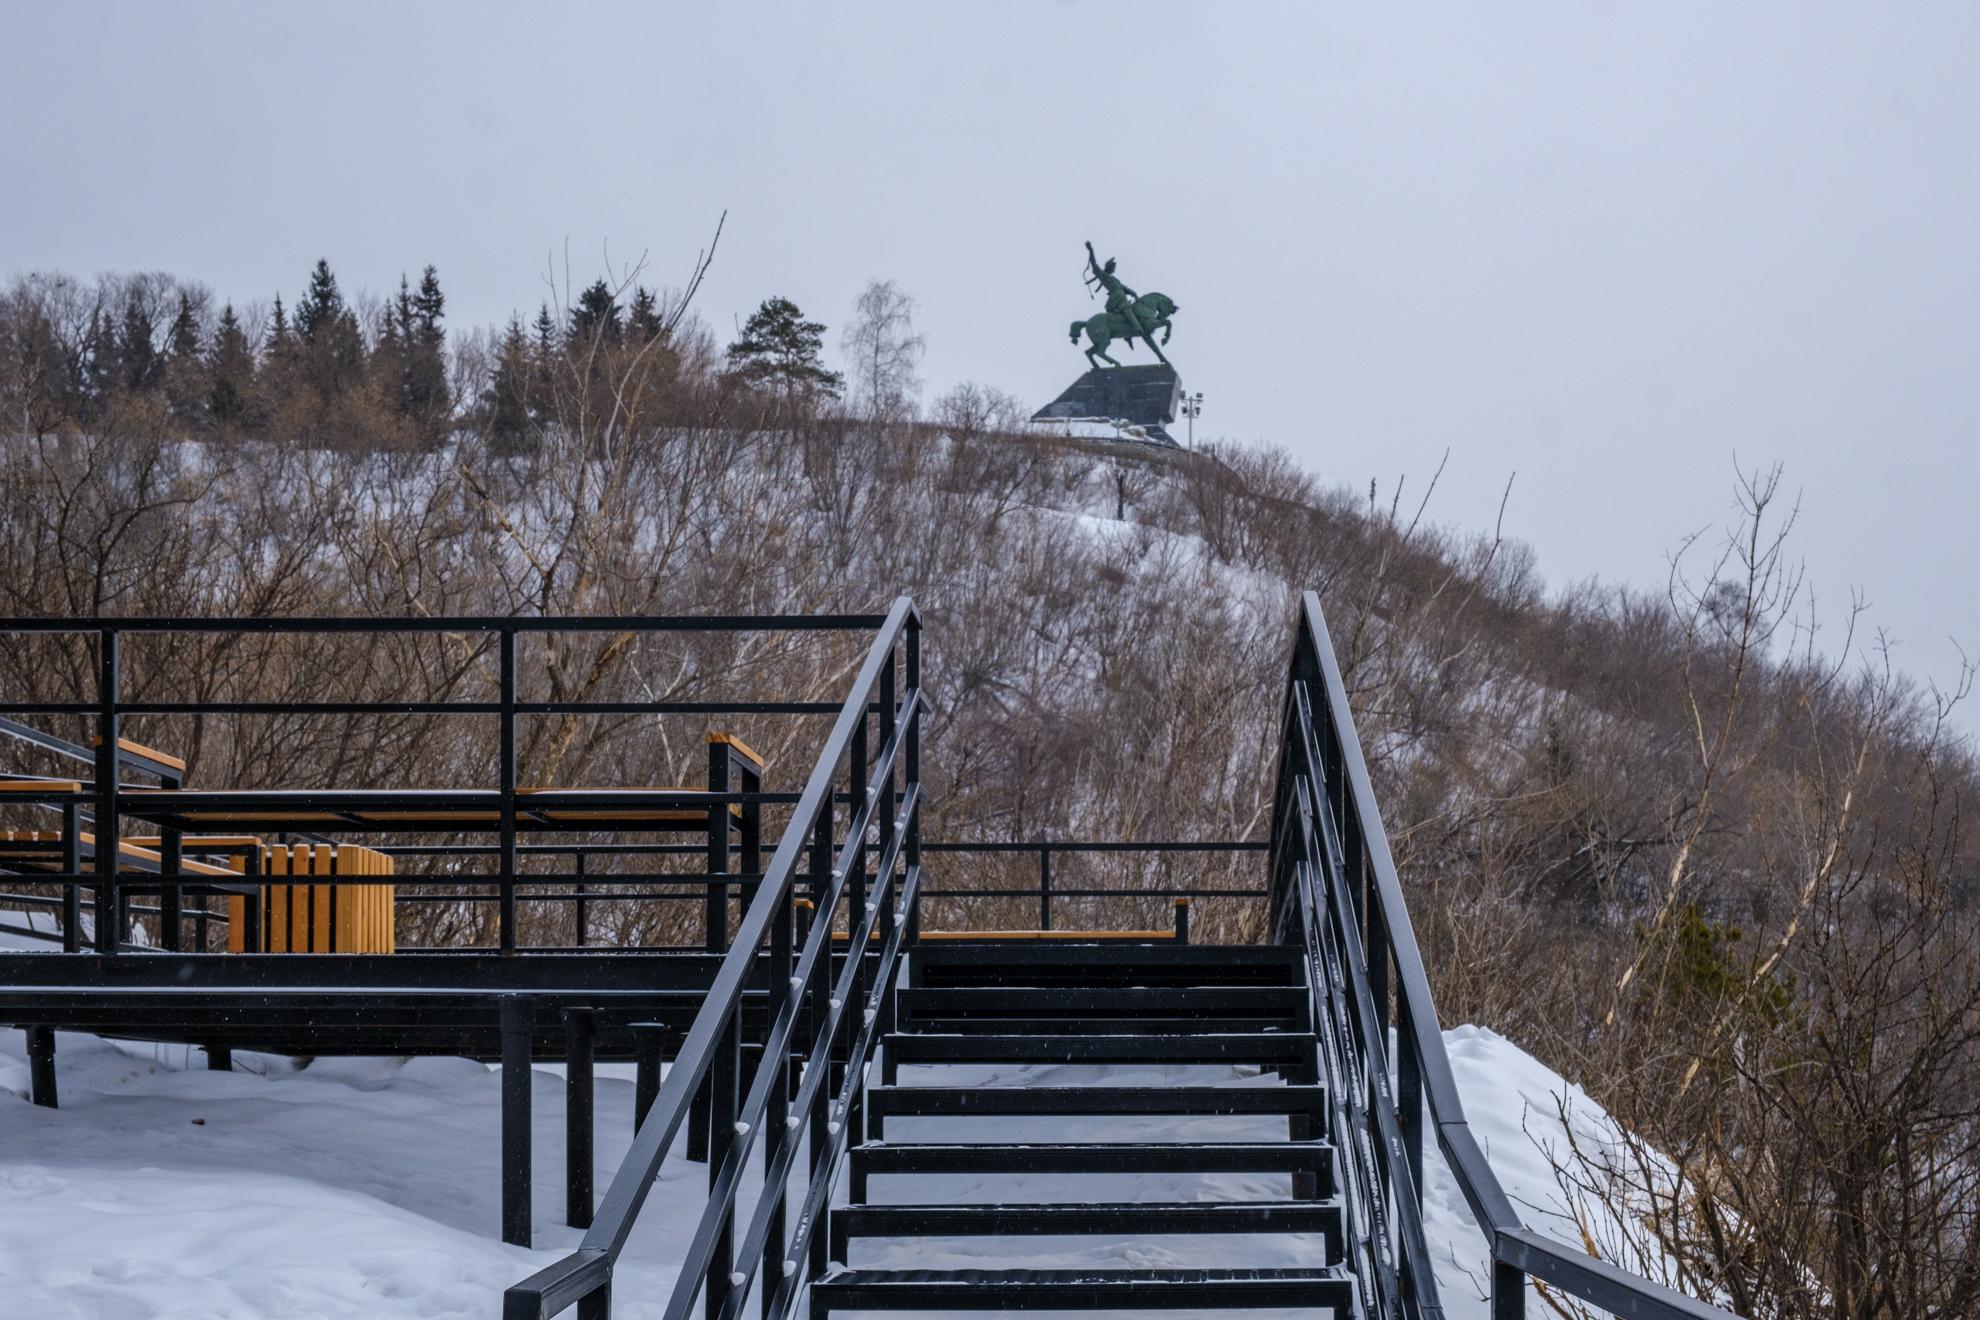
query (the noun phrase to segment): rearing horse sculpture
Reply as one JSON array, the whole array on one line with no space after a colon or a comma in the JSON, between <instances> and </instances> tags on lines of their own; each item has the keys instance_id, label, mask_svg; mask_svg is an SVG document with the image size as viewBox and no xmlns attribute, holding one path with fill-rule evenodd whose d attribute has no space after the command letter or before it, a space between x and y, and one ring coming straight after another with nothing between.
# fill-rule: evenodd
<instances>
[{"instance_id":1,"label":"rearing horse sculpture","mask_svg":"<svg viewBox=\"0 0 1980 1320\"><path fill-rule=\"evenodd\" d=\"M1106 311L1071 324L1071 341L1076 345L1083 330L1090 339L1085 355L1096 369L1104 362L1116 366L1123 365L1105 351L1116 338L1131 346L1140 337L1166 366L1167 360L1153 334L1160 329L1162 345L1167 343L1172 331L1171 317L1180 306L1162 293L1136 294L1115 275L1115 259L1100 264L1089 240L1087 246L1090 273L1086 281L1104 288L1107 293Z\"/></svg>"}]
</instances>

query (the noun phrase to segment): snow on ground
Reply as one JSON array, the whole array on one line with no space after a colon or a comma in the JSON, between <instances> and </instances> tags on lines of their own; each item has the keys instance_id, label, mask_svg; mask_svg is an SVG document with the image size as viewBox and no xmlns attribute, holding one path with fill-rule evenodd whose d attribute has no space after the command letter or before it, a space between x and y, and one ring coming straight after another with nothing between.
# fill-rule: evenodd
<instances>
[{"instance_id":1,"label":"snow on ground","mask_svg":"<svg viewBox=\"0 0 1980 1320\"><path fill-rule=\"evenodd\" d=\"M498 1075L466 1059L322 1059L299 1069L289 1061L241 1053L232 1073L209 1073L197 1048L108 1042L66 1032L58 1037L60 1110L31 1107L22 1035L8 1031L0 1041L0 1311L11 1318L278 1320L363 1316L377 1320L497 1316L502 1288L568 1251L580 1235L561 1224L563 1102L558 1070L538 1069L535 1090L534 1251L498 1242ZM1579 1131L1607 1135L1606 1117L1585 1096L1493 1032L1461 1026L1445 1037L1473 1126L1509 1193L1537 1228L1576 1239L1541 1143L1562 1144L1555 1096L1567 1097ZM1309 1264L1319 1252L1317 1240L1289 1235L1245 1238L1049 1238L855 1242L854 1265L992 1267L1020 1257L1033 1268ZM873 1179L872 1198L970 1202L1006 1200L1279 1199L1291 1190L1284 1176L1233 1175L957 1176ZM1267 1118L913 1118L891 1120L889 1139L1122 1141L1278 1139L1285 1125ZM667 1164L620 1269L614 1314L633 1318L659 1315L680 1252L702 1205L705 1167L677 1160ZM902 1068L903 1084L1008 1085L1276 1084L1248 1068L1083 1066ZM1438 1156L1428 1155L1428 1230L1450 1316L1484 1318L1484 1244ZM597 1081L598 1187L602 1193L630 1135L630 1068L605 1065Z\"/></svg>"}]
</instances>

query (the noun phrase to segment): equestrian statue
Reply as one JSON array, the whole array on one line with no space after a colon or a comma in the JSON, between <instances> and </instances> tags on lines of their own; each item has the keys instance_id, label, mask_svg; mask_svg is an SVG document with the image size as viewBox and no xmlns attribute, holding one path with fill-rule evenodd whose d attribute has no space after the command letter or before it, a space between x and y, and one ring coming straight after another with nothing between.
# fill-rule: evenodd
<instances>
[{"instance_id":1,"label":"equestrian statue","mask_svg":"<svg viewBox=\"0 0 1980 1320\"><path fill-rule=\"evenodd\" d=\"M1105 311L1071 324L1071 341L1077 346L1083 330L1090 341L1085 353L1096 370L1104 362L1116 367L1123 365L1105 351L1117 338L1132 348L1137 338L1142 339L1165 366L1170 364L1155 340L1155 331L1161 330L1161 344L1167 344L1172 328L1171 317L1180 307L1163 293L1137 294L1115 274L1116 261L1111 258L1101 264L1090 241L1086 245L1089 271L1083 276L1090 292L1097 288L1106 291Z\"/></svg>"}]
</instances>

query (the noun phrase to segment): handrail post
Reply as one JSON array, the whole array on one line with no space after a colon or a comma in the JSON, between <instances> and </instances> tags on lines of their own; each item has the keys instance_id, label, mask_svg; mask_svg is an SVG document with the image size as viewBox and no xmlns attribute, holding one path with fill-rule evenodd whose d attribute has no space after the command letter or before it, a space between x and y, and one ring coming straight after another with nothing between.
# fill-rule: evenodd
<instances>
[{"instance_id":1,"label":"handrail post","mask_svg":"<svg viewBox=\"0 0 1980 1320\"><path fill-rule=\"evenodd\" d=\"M716 800L709 804L706 861L705 927L704 950L711 954L723 953L728 943L727 914L729 895L725 878L729 871L730 816L727 800ZM710 793L726 795L730 787L730 752L725 744L710 742L707 751L707 782Z\"/></svg>"},{"instance_id":2,"label":"handrail post","mask_svg":"<svg viewBox=\"0 0 1980 1320\"><path fill-rule=\"evenodd\" d=\"M1052 874L1051 863L1052 849L1050 843L1041 841L1039 848L1039 872L1040 894L1039 922L1041 931L1048 931L1052 929L1051 916L1051 896Z\"/></svg>"},{"instance_id":3,"label":"handrail post","mask_svg":"<svg viewBox=\"0 0 1980 1320\"><path fill-rule=\"evenodd\" d=\"M920 701L910 713L905 754L904 791L912 793L919 787L921 777L920 736L921 730ZM906 685L909 691L919 694L921 686L920 624L911 617L905 632L906 662ZM909 818L904 850L906 874L912 874L920 867L920 814L918 808ZM907 909L908 926L903 943L910 948L917 945L920 931L918 889Z\"/></svg>"},{"instance_id":4,"label":"handrail post","mask_svg":"<svg viewBox=\"0 0 1980 1320\"><path fill-rule=\"evenodd\" d=\"M81 951L81 887L79 881L81 873L80 805L72 800L63 806L63 871L66 877L62 896L63 952L73 953Z\"/></svg>"},{"instance_id":5,"label":"handrail post","mask_svg":"<svg viewBox=\"0 0 1980 1320\"><path fill-rule=\"evenodd\" d=\"M119 726L118 703L119 661L119 634L110 627L99 633L98 740L95 759L94 870L98 878L95 906L95 941L98 954L115 957L122 941L122 900L116 877L121 850L118 814Z\"/></svg>"},{"instance_id":6,"label":"handrail post","mask_svg":"<svg viewBox=\"0 0 1980 1320\"><path fill-rule=\"evenodd\" d=\"M588 853L580 846L574 857L575 886L574 907L575 945L580 948L586 947L588 935L587 887L586 882Z\"/></svg>"},{"instance_id":7,"label":"handrail post","mask_svg":"<svg viewBox=\"0 0 1980 1320\"><path fill-rule=\"evenodd\" d=\"M517 674L515 626L506 622L499 631L498 673L500 713L498 768L500 779L500 841L498 926L499 946L502 955L513 955L517 948L517 872L518 862L516 812L517 772L515 726Z\"/></svg>"}]
</instances>

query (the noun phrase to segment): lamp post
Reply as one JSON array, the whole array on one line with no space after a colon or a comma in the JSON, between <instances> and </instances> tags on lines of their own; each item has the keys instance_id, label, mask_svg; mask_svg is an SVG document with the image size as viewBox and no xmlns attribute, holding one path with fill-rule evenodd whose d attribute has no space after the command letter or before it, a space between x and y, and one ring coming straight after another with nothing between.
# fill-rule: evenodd
<instances>
[{"instance_id":1,"label":"lamp post","mask_svg":"<svg viewBox=\"0 0 1980 1320\"><path fill-rule=\"evenodd\" d=\"M1193 451L1193 422L1200 414L1204 397L1202 392L1198 391L1193 395L1185 394L1182 399L1181 410L1188 421L1187 448Z\"/></svg>"}]
</instances>

